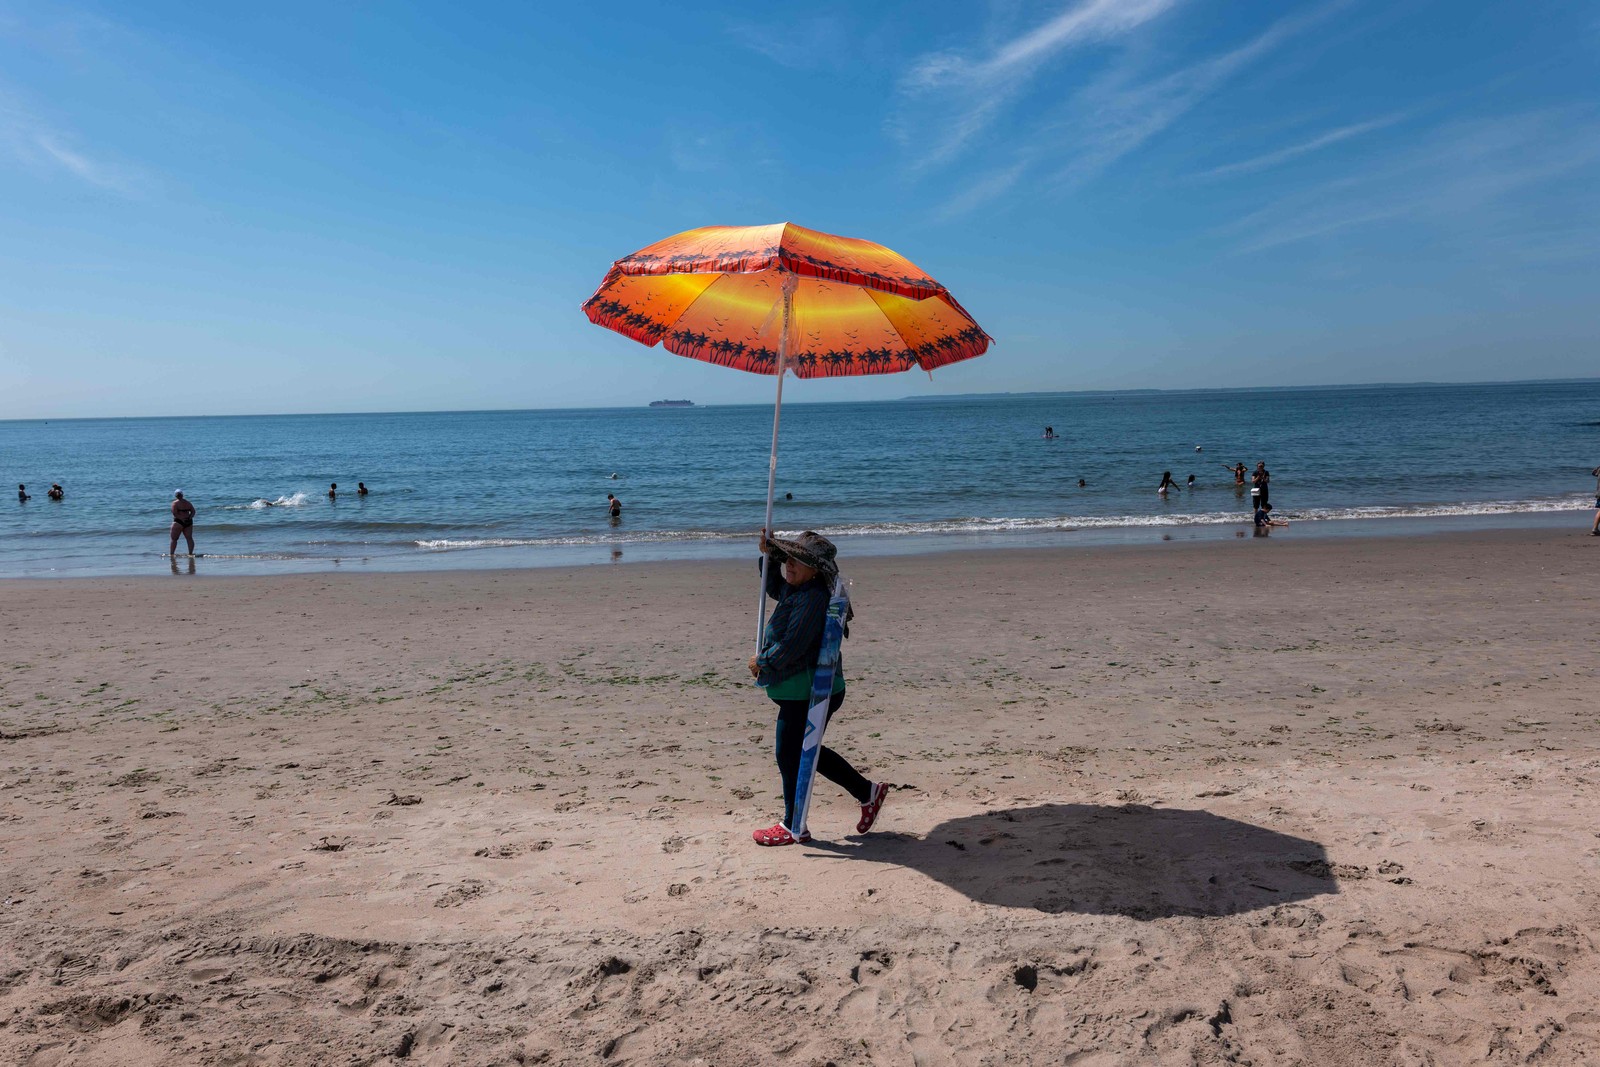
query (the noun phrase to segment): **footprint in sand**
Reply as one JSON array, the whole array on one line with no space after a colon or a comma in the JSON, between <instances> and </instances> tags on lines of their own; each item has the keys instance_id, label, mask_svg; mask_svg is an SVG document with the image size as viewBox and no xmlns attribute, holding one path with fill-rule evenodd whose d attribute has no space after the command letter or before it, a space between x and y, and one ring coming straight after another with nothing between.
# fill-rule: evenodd
<instances>
[{"instance_id":1,"label":"footprint in sand","mask_svg":"<svg viewBox=\"0 0 1600 1067\"><path fill-rule=\"evenodd\" d=\"M434 906L438 908L447 908L458 907L488 892L488 884L478 879L467 879L448 890L434 901Z\"/></svg>"},{"instance_id":2,"label":"footprint in sand","mask_svg":"<svg viewBox=\"0 0 1600 1067\"><path fill-rule=\"evenodd\" d=\"M544 851L552 847L552 842L547 840L532 842L509 843L496 846L478 848L474 853L474 857L504 859L517 857L525 854Z\"/></svg>"}]
</instances>

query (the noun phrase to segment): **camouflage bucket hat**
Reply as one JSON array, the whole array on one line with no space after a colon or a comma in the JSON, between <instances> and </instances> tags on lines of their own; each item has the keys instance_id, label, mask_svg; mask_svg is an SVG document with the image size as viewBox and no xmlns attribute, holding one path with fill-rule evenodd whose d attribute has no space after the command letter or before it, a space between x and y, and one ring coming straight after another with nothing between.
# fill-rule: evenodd
<instances>
[{"instance_id":1,"label":"camouflage bucket hat","mask_svg":"<svg viewBox=\"0 0 1600 1067\"><path fill-rule=\"evenodd\" d=\"M769 538L768 542L779 560L789 558L816 570L832 583L839 573L836 560L837 548L830 540L813 531L805 531L792 540L774 537Z\"/></svg>"}]
</instances>

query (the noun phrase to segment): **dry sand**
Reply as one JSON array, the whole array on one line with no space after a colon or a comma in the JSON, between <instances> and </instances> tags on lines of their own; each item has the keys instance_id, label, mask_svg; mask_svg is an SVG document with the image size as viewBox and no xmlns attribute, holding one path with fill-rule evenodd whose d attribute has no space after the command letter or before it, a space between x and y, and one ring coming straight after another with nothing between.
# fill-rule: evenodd
<instances>
[{"instance_id":1,"label":"dry sand","mask_svg":"<svg viewBox=\"0 0 1600 1067\"><path fill-rule=\"evenodd\" d=\"M854 836L855 805L823 782L809 848L757 849L747 835L780 812L768 705L745 681L754 575L744 562L505 572L0 583L0 1064L1124 1064L1571 1064L1600 1061L1595 623L1600 542L1573 532L1295 542L1292 529L1269 540L1100 550L1001 551L851 561L860 617L845 652L851 688L829 739L871 775L896 782L878 833Z\"/></svg>"}]
</instances>

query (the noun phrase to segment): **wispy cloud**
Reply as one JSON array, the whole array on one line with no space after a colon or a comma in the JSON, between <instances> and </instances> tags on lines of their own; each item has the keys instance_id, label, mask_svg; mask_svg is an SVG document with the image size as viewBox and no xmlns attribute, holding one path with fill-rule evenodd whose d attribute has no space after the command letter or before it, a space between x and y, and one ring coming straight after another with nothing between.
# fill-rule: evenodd
<instances>
[{"instance_id":1,"label":"wispy cloud","mask_svg":"<svg viewBox=\"0 0 1600 1067\"><path fill-rule=\"evenodd\" d=\"M1014 130L990 167L944 203L936 214L947 219L972 211L1029 181L1058 188L1082 186L1176 125L1203 102L1349 4L1352 0L1330 0L1277 21L1243 42L1174 67L1152 58L1163 54L1146 40L1158 18L1178 7L1182 0L1087 0L1068 7L1046 23L1007 38L977 56L946 52L921 57L901 78L903 105L895 125L902 141L923 150L910 164L912 175L922 177L976 148L982 134L1021 113L1019 102L1050 62L1091 44L1119 44L1109 64L1075 79L1077 86L1052 105L1031 108L1026 127ZM918 140L914 117L930 132Z\"/></svg>"},{"instance_id":2,"label":"wispy cloud","mask_svg":"<svg viewBox=\"0 0 1600 1067\"><path fill-rule=\"evenodd\" d=\"M1175 6L1180 0L1080 0L1043 24L996 46L988 56L976 59L952 51L923 56L911 67L903 81L908 89L929 89L953 82L989 87L1032 72L1039 64L1073 45L1113 38L1128 33Z\"/></svg>"},{"instance_id":3,"label":"wispy cloud","mask_svg":"<svg viewBox=\"0 0 1600 1067\"><path fill-rule=\"evenodd\" d=\"M1282 19L1242 45L1149 80L1129 82L1121 72L1084 91L1072 104L1059 132L1071 160L1058 170L1057 177L1070 185L1087 181L1170 127L1252 65L1256 64L1346 5L1347 0L1335 0L1300 15Z\"/></svg>"},{"instance_id":4,"label":"wispy cloud","mask_svg":"<svg viewBox=\"0 0 1600 1067\"><path fill-rule=\"evenodd\" d=\"M1341 126L1299 143L1237 162L1213 168L1198 174L1199 178L1210 179L1260 171L1360 136L1393 126L1411 117L1415 112L1407 110L1362 122Z\"/></svg>"},{"instance_id":5,"label":"wispy cloud","mask_svg":"<svg viewBox=\"0 0 1600 1067\"><path fill-rule=\"evenodd\" d=\"M937 117L926 123L933 131L922 147L916 169L925 169L954 159L997 119L1049 61L1078 46L1110 41L1128 34L1178 5L1182 0L1078 0L1041 25L1000 42L981 55L949 51L924 55L912 63L899 82L904 102L900 113L891 122L891 130L909 145L915 139L911 128L920 125L905 113L925 107Z\"/></svg>"},{"instance_id":6,"label":"wispy cloud","mask_svg":"<svg viewBox=\"0 0 1600 1067\"><path fill-rule=\"evenodd\" d=\"M1565 180L1587 189L1600 179L1600 118L1592 109L1539 111L1449 124L1379 161L1367 169L1295 192L1244 216L1217 232L1235 242L1237 253L1258 253L1385 223L1425 225L1443 239L1467 241L1475 247L1490 239L1504 245L1526 244L1520 254L1538 258L1540 245L1550 245L1548 214L1567 210L1557 188Z\"/></svg>"},{"instance_id":7,"label":"wispy cloud","mask_svg":"<svg viewBox=\"0 0 1600 1067\"><path fill-rule=\"evenodd\" d=\"M837 64L847 56L850 39L848 28L842 19L832 16L812 16L785 22L760 25L747 22L734 23L727 28L728 35L740 45L788 68L802 70Z\"/></svg>"},{"instance_id":8,"label":"wispy cloud","mask_svg":"<svg viewBox=\"0 0 1600 1067\"><path fill-rule=\"evenodd\" d=\"M1003 194L1013 187L1023 175L1028 165L1025 160L1015 164L989 173L943 204L935 213L938 218L945 221L964 215Z\"/></svg>"},{"instance_id":9,"label":"wispy cloud","mask_svg":"<svg viewBox=\"0 0 1600 1067\"><path fill-rule=\"evenodd\" d=\"M0 97L0 152L22 165L45 172L64 173L95 187L124 195L135 195L138 184L138 174L130 168L113 163L80 146L77 138L53 128L12 101Z\"/></svg>"}]
</instances>

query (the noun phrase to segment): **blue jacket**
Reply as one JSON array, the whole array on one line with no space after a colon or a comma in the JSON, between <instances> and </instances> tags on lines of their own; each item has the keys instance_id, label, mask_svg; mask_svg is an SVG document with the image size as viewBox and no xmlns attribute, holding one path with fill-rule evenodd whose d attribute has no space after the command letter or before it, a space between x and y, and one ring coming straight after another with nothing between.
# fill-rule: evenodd
<instances>
[{"instance_id":1,"label":"blue jacket","mask_svg":"<svg viewBox=\"0 0 1600 1067\"><path fill-rule=\"evenodd\" d=\"M767 623L757 664L758 669L757 684L764 687L772 686L795 674L814 670L818 660L831 592L825 578L819 575L798 587L791 587L784 581L778 561L769 558L766 575L766 593L778 602Z\"/></svg>"}]
</instances>

